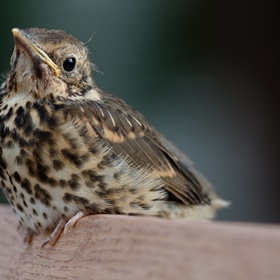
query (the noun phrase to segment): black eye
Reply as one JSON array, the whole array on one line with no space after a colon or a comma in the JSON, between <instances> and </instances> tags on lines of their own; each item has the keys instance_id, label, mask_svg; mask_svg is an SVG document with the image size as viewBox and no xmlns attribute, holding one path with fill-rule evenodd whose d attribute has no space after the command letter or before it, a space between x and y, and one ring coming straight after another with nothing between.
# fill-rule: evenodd
<instances>
[{"instance_id":1,"label":"black eye","mask_svg":"<svg viewBox=\"0 0 280 280\"><path fill-rule=\"evenodd\" d=\"M76 63L76 59L73 57L69 57L68 59L67 57L63 63L63 66L64 70L68 72L72 71L75 67Z\"/></svg>"}]
</instances>

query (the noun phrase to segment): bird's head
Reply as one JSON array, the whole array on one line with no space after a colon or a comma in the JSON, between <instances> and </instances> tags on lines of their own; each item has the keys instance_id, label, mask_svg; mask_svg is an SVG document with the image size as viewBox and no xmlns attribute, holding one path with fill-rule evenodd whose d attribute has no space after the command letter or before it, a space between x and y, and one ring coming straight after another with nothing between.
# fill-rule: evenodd
<instances>
[{"instance_id":1,"label":"bird's head","mask_svg":"<svg viewBox=\"0 0 280 280\"><path fill-rule=\"evenodd\" d=\"M22 30L15 27L12 31L15 43L15 47L11 60L11 70L7 81L7 85L13 94L22 93L32 94L36 99L61 98L73 98L87 94L95 88L95 84L92 75L92 66L90 62L88 50L79 40L61 30L51 30L36 28L31 28Z\"/></svg>"}]
</instances>

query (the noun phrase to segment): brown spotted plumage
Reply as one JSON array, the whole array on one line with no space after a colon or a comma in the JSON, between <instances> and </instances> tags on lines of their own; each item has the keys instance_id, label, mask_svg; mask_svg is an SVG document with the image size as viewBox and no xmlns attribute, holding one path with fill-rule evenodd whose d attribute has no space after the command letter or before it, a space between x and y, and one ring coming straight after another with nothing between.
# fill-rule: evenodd
<instances>
[{"instance_id":1,"label":"brown spotted plumage","mask_svg":"<svg viewBox=\"0 0 280 280\"><path fill-rule=\"evenodd\" d=\"M0 94L0 185L18 217L20 227L24 232L25 243L29 243L34 235L51 229L53 232L43 245L55 243L62 230L72 226L84 215L105 213L135 215L146 215L173 218L208 219L213 217L216 209L228 204L217 197L211 186L203 176L195 170L191 161L147 123L144 117L123 101L97 88L92 77L92 67L86 47L72 36L62 31L33 28L24 30L12 29L15 47L11 60L11 69L6 81L2 84Z\"/></svg>"}]
</instances>

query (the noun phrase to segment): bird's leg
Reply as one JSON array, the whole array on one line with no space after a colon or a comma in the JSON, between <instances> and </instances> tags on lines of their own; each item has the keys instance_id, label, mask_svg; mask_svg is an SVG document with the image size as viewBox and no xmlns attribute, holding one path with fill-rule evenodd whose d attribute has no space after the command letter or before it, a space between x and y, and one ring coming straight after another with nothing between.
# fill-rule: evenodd
<instances>
[{"instance_id":1,"label":"bird's leg","mask_svg":"<svg viewBox=\"0 0 280 280\"><path fill-rule=\"evenodd\" d=\"M33 234L31 230L30 229L26 229L25 231L24 229L23 240L24 245L26 248L29 244L30 245L31 242L33 238Z\"/></svg>"},{"instance_id":2,"label":"bird's leg","mask_svg":"<svg viewBox=\"0 0 280 280\"><path fill-rule=\"evenodd\" d=\"M17 227L17 229L20 235L24 236L23 237L22 241L25 247L28 247L32 241L33 237L33 232L28 228L22 228L24 227L20 224L18 224Z\"/></svg>"},{"instance_id":3,"label":"bird's leg","mask_svg":"<svg viewBox=\"0 0 280 280\"><path fill-rule=\"evenodd\" d=\"M56 227L49 237L45 240L41 246L41 250L44 247L48 244L52 246L56 243L62 231L65 226L67 221L65 217L62 217L59 221Z\"/></svg>"},{"instance_id":4,"label":"bird's leg","mask_svg":"<svg viewBox=\"0 0 280 280\"><path fill-rule=\"evenodd\" d=\"M78 220L84 216L88 215L88 214L82 211L79 211L67 221L68 220L64 217L61 218L58 223L56 227L49 237L45 240L41 246L41 248L45 247L48 244L52 246L55 245L55 244L60 236L60 235L64 228L64 232L66 235L68 228L73 228Z\"/></svg>"},{"instance_id":5,"label":"bird's leg","mask_svg":"<svg viewBox=\"0 0 280 280\"><path fill-rule=\"evenodd\" d=\"M77 212L74 216L69 219L64 228L64 232L66 235L68 228L73 228L78 220L84 216L88 215L88 214L82 211L78 211L80 212Z\"/></svg>"}]
</instances>

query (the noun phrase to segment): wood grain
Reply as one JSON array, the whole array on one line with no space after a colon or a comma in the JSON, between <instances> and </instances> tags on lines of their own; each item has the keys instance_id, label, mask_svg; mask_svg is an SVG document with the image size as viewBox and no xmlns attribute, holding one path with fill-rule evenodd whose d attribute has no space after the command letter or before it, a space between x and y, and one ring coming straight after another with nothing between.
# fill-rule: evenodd
<instances>
[{"instance_id":1,"label":"wood grain","mask_svg":"<svg viewBox=\"0 0 280 280\"><path fill-rule=\"evenodd\" d=\"M37 236L31 246L25 249L21 242L21 238L17 232L15 216L8 206L0 206L0 279L115 279L161 279L165 280L176 279L201 280L224 279L230 280L243 279L280 279L280 226L230 223L205 223L167 220L154 218L105 215L88 216L81 219L74 229L70 229L66 235L62 235L55 247L46 247L40 251L40 245L46 236Z\"/></svg>"}]
</instances>

